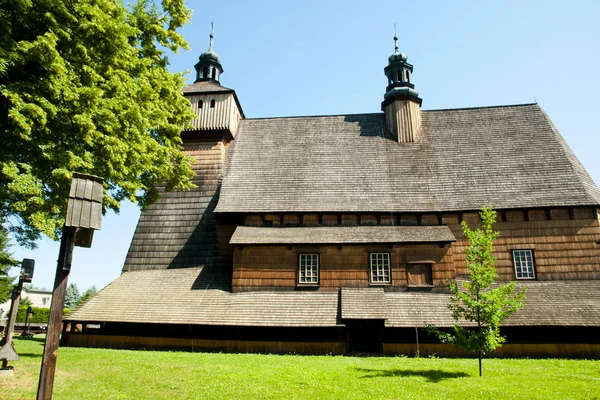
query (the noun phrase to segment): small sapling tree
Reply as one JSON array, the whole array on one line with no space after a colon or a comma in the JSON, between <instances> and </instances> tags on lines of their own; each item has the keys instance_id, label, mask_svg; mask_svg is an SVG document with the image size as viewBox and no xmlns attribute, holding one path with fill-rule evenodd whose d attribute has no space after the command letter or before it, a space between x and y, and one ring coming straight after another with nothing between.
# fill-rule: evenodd
<instances>
[{"instance_id":1,"label":"small sapling tree","mask_svg":"<svg viewBox=\"0 0 600 400\"><path fill-rule=\"evenodd\" d=\"M432 326L428 326L429 331L433 333L444 343L454 344L473 352L478 352L479 370L479 375L482 376L482 355L493 351L504 343L505 339L500 333L500 327L505 319L524 305L525 289L515 291L515 281L502 285L492 285L498 276L495 267L495 258L492 254L493 249L492 243L499 235L492 227L496 218L496 212L489 208L483 208L480 213L481 227L474 230L470 229L466 222L462 222L463 235L469 240L469 245L465 251L466 259L466 264L469 270L469 279L460 286L455 280L448 281L449 289L452 294L449 307L455 322L452 333L443 332ZM466 327L460 324L465 322L475 323L477 327Z\"/></svg>"}]
</instances>

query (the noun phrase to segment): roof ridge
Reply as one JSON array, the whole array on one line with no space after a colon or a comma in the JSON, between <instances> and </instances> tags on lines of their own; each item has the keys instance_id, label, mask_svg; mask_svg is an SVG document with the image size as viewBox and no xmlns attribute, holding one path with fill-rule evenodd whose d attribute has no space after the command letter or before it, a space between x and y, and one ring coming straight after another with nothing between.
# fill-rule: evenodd
<instances>
[{"instance_id":1,"label":"roof ridge","mask_svg":"<svg viewBox=\"0 0 600 400\"><path fill-rule=\"evenodd\" d=\"M499 105L487 106L481 106L467 107L453 108L433 109L421 110L427 112L448 111L471 110L481 109L500 108L510 108L517 107L532 106L536 106L540 107L538 103L520 103L516 104Z\"/></svg>"},{"instance_id":2,"label":"roof ridge","mask_svg":"<svg viewBox=\"0 0 600 400\"><path fill-rule=\"evenodd\" d=\"M273 117L258 117L246 118L246 120L257 120L280 119L288 119L311 118L343 117L355 116L384 115L384 112L373 112L371 113L361 113L339 114L325 114L303 115ZM507 108L531 106L539 106L538 103L520 103L516 104L498 105L488 106L468 107L433 109L420 110L426 112L452 111L484 109L499 108Z\"/></svg>"},{"instance_id":3,"label":"roof ridge","mask_svg":"<svg viewBox=\"0 0 600 400\"><path fill-rule=\"evenodd\" d=\"M372 113L365 113L343 114L334 114L304 115L293 116L273 117L262 117L246 118L246 120L255 120L278 119L288 119L311 118L317 118L340 117L356 116L379 115L384 115L384 112L376 112Z\"/></svg>"}]
</instances>

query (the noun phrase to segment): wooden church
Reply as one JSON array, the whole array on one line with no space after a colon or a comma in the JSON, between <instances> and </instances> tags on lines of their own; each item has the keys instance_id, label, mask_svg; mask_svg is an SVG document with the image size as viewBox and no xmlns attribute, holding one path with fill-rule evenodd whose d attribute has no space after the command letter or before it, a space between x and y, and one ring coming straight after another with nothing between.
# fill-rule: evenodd
<instances>
[{"instance_id":1,"label":"wooden church","mask_svg":"<svg viewBox=\"0 0 600 400\"><path fill-rule=\"evenodd\" d=\"M424 110L412 79L413 67L397 47L384 70L388 80L380 113L276 118L246 118L235 92L219 84L223 69L218 55L212 50L212 36L209 50L200 55L195 82L182 90L197 116L182 134L185 153L194 158L195 189L185 192L166 192L140 218L120 277L64 319L63 345L122 348L160 348L210 351L339 354L358 352L393 354L433 353L443 355L460 354L460 350L441 344L424 332L425 323L449 328L454 323L448 310L447 279L466 279L465 250L467 243L460 229L461 220L477 227L481 207L492 206L498 213L494 251L499 279L528 287L526 306L507 320L503 329L508 341L495 355L600 357L600 191L542 109L536 104L437 110Z\"/></svg>"}]
</instances>

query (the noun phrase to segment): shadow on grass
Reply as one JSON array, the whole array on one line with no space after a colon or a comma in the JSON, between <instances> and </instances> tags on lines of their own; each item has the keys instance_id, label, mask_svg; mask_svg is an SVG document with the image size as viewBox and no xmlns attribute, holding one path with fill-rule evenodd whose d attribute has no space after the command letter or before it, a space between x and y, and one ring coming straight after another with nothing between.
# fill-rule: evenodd
<instances>
[{"instance_id":1,"label":"shadow on grass","mask_svg":"<svg viewBox=\"0 0 600 400\"><path fill-rule=\"evenodd\" d=\"M437 383L446 379L466 377L470 376L469 374L462 372L450 372L437 369L429 369L427 370L423 369L419 370L413 369L400 369L384 370L361 368L356 368L357 371L365 373L361 378L393 377L424 377L428 382Z\"/></svg>"},{"instance_id":2,"label":"shadow on grass","mask_svg":"<svg viewBox=\"0 0 600 400\"><path fill-rule=\"evenodd\" d=\"M18 352L18 356L20 357L31 358L42 358L42 354L38 353L22 353Z\"/></svg>"},{"instance_id":3,"label":"shadow on grass","mask_svg":"<svg viewBox=\"0 0 600 400\"><path fill-rule=\"evenodd\" d=\"M20 341L25 341L38 342L42 344L44 344L46 339L45 336L41 337L21 337L20 335L18 336L13 337L13 341L16 339Z\"/></svg>"}]
</instances>

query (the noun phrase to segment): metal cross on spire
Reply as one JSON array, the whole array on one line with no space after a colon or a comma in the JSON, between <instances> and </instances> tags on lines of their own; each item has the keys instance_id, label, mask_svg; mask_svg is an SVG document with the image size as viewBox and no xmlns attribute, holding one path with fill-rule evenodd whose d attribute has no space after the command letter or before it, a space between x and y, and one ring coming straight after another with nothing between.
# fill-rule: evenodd
<instances>
[{"instance_id":1,"label":"metal cross on spire","mask_svg":"<svg viewBox=\"0 0 600 400\"><path fill-rule=\"evenodd\" d=\"M211 21L211 27L210 42L209 51L212 51L213 47L214 29L214 21Z\"/></svg>"},{"instance_id":2,"label":"metal cross on spire","mask_svg":"<svg viewBox=\"0 0 600 400\"><path fill-rule=\"evenodd\" d=\"M398 45L398 39L396 31L396 23L394 23L394 34L395 50L396 54L399 50Z\"/></svg>"}]
</instances>

